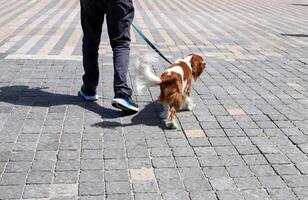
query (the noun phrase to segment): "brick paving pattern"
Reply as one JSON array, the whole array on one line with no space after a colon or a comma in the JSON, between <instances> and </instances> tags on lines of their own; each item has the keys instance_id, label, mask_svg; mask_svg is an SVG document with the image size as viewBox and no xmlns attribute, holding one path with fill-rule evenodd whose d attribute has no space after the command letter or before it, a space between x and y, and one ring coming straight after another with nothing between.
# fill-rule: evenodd
<instances>
[{"instance_id":1,"label":"brick paving pattern","mask_svg":"<svg viewBox=\"0 0 308 200\"><path fill-rule=\"evenodd\" d=\"M160 91L156 87L135 96L141 108L140 114L132 116L124 116L109 104L113 96L112 85L112 52L107 41L106 27L104 26L100 51L102 58L99 90L100 100L95 103L85 103L76 95L81 84L82 68L81 46L82 32L80 27L79 0L0 0L0 199L81 200L161 200L242 200L280 200L308 200L308 4L303 0L274 0L270 1L216 0L133 0L136 8L135 22L165 55L174 60L195 51L207 57L207 70L193 86L192 96L198 107L192 111L179 112L178 117L179 128L175 130L165 130L159 116L162 107L155 101ZM134 89L134 61L140 53L151 50L132 29L132 46L130 76L130 83ZM155 73L160 74L167 65L162 61L153 65Z\"/></svg>"}]
</instances>

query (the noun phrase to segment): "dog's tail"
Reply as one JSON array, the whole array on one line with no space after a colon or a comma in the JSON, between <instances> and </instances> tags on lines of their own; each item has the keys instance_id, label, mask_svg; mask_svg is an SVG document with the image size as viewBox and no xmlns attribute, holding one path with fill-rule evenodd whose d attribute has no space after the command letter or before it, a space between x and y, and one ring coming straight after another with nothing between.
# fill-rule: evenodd
<instances>
[{"instance_id":1,"label":"dog's tail","mask_svg":"<svg viewBox=\"0 0 308 200\"><path fill-rule=\"evenodd\" d=\"M161 79L157 76L151 71L151 64L155 62L158 59L152 54L146 54L141 57L141 56L137 59L136 66L136 88L138 92L141 92L143 89L158 85L161 83Z\"/></svg>"}]
</instances>

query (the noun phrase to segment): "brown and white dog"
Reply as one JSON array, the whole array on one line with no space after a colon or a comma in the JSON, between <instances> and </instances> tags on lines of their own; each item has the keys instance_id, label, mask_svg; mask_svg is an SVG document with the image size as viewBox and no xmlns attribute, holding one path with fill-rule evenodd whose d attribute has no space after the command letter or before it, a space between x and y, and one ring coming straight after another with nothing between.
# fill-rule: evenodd
<instances>
[{"instance_id":1,"label":"brown and white dog","mask_svg":"<svg viewBox=\"0 0 308 200\"><path fill-rule=\"evenodd\" d=\"M196 54L192 54L182 59L178 59L175 63L168 67L160 77L156 76L150 69L151 63L153 59L146 56L139 59L136 68L136 86L138 91L140 91L144 88L147 88L153 86L160 85L160 91L159 102L163 105L165 110L161 116L166 119L166 124L167 128L177 128L176 121L176 112L180 110L192 110L194 106L192 99L190 97L191 88L192 84L192 79L197 80L206 67L205 60L200 56Z\"/></svg>"}]
</instances>

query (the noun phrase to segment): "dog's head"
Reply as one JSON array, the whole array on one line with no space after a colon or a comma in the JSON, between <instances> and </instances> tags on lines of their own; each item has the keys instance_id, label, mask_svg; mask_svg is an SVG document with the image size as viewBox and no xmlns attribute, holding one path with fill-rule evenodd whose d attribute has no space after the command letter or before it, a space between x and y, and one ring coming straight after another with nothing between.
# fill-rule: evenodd
<instances>
[{"instance_id":1,"label":"dog's head","mask_svg":"<svg viewBox=\"0 0 308 200\"><path fill-rule=\"evenodd\" d=\"M198 78L205 69L206 65L205 61L202 57L202 56L196 54L192 54L190 55L191 57L191 61L192 73L194 80L197 80Z\"/></svg>"}]
</instances>

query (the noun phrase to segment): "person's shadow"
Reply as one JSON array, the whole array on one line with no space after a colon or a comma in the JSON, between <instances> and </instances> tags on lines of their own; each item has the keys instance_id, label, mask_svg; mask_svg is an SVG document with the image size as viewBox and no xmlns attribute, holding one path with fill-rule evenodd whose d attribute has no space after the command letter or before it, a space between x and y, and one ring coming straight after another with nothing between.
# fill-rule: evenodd
<instances>
[{"instance_id":1,"label":"person's shadow","mask_svg":"<svg viewBox=\"0 0 308 200\"><path fill-rule=\"evenodd\" d=\"M131 118L131 122L126 124L122 124L111 119L114 119L130 115L119 110L107 108L102 106L95 102L86 102L80 97L76 95L60 94L56 94L48 92L45 88L31 88L28 86L19 85L17 86L10 86L0 87L0 102L4 102L9 103L14 105L18 105L38 107L48 107L64 105L77 105L82 107L101 116L103 121L92 125L93 126L105 128L114 128L120 126L130 126L139 124L143 124L149 126L158 126L163 128L161 121L158 116L157 111L161 109L159 104L155 102L152 102L148 104L135 115Z\"/></svg>"}]
</instances>

